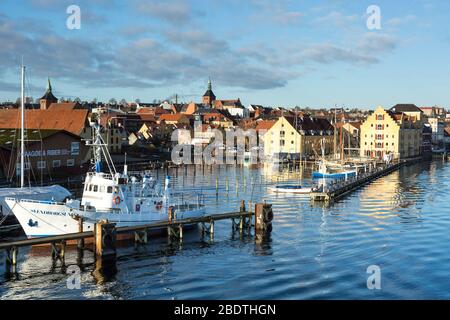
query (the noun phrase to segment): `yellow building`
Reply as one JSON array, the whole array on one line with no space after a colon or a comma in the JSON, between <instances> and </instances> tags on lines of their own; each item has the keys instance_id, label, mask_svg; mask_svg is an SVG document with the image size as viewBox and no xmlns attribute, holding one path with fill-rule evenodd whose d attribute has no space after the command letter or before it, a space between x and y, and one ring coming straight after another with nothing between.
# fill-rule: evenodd
<instances>
[{"instance_id":1,"label":"yellow building","mask_svg":"<svg viewBox=\"0 0 450 320\"><path fill-rule=\"evenodd\" d=\"M365 157L383 159L384 155L392 154L394 159L416 157L421 155L422 136L423 124L415 115L409 115L405 113L388 110L378 107L366 120L360 127L360 153L361 157Z\"/></svg>"},{"instance_id":2,"label":"yellow building","mask_svg":"<svg viewBox=\"0 0 450 320\"><path fill-rule=\"evenodd\" d=\"M264 144L264 151L265 157L279 156L281 158L286 158L297 159L301 156L306 157L321 155L321 148L322 140L325 140L325 154L331 153L333 149L334 133L334 128L326 119L314 118L304 115L299 115L296 117L291 116L289 117L282 116L278 120L263 136Z\"/></svg>"}]
</instances>

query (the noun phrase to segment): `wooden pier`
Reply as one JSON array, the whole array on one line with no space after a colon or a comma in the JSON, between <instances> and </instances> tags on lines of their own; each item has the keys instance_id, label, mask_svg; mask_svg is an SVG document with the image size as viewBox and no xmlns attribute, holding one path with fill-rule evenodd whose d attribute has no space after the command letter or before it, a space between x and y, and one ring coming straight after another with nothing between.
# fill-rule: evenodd
<instances>
[{"instance_id":1,"label":"wooden pier","mask_svg":"<svg viewBox=\"0 0 450 320\"><path fill-rule=\"evenodd\" d=\"M214 237L215 221L226 220L231 220L233 230L239 230L241 234L246 230L250 231L253 226L255 229L255 236L260 236L272 232L272 227L273 213L271 204L261 203L255 204L255 211L246 211L245 202L241 200L239 211L228 213L208 215L203 217L184 219L177 219L175 210L171 206L169 209L169 220L144 225L134 226L116 227L114 223L110 223L107 221L100 221L95 224L94 231L82 232L53 236L43 237L0 243L0 250L6 250L6 265L15 267L18 262L18 254L19 248L40 245L49 245L52 249L51 253L52 259L59 259L64 260L67 244L69 242L76 242L78 249L86 249L84 244L86 239L93 239L94 249L97 258L114 258L116 255L116 249L117 235L122 234L134 235L134 242L141 244L147 244L149 236L149 231L156 230L167 229L167 234L170 239L174 238L181 242L183 239L183 228L187 226L197 225L201 226L202 234L209 234L212 241Z\"/></svg>"},{"instance_id":2,"label":"wooden pier","mask_svg":"<svg viewBox=\"0 0 450 320\"><path fill-rule=\"evenodd\" d=\"M417 161L417 159L410 160L403 160L393 164L379 166L368 172L359 173L356 177L351 177L344 180L337 181L325 186L314 188L310 194L310 197L313 202L322 202L329 203L339 199L365 185L383 176L387 175L403 166L411 163Z\"/></svg>"}]
</instances>

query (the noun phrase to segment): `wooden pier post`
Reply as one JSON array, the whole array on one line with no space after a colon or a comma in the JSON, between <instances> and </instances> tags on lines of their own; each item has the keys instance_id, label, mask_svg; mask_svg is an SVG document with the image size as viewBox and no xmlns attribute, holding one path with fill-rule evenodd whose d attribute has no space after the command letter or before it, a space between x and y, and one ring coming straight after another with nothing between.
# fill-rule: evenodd
<instances>
[{"instance_id":1,"label":"wooden pier post","mask_svg":"<svg viewBox=\"0 0 450 320\"><path fill-rule=\"evenodd\" d=\"M263 203L259 203L255 205L255 233L258 234L265 233L269 233L272 231L272 227L273 213L272 206L271 204Z\"/></svg>"},{"instance_id":2,"label":"wooden pier post","mask_svg":"<svg viewBox=\"0 0 450 320\"><path fill-rule=\"evenodd\" d=\"M17 264L18 248L16 247L12 247L12 257L11 261L13 266L16 266Z\"/></svg>"},{"instance_id":3,"label":"wooden pier post","mask_svg":"<svg viewBox=\"0 0 450 320\"><path fill-rule=\"evenodd\" d=\"M214 220L211 220L210 223L210 236L212 240L214 236Z\"/></svg>"},{"instance_id":4,"label":"wooden pier post","mask_svg":"<svg viewBox=\"0 0 450 320\"><path fill-rule=\"evenodd\" d=\"M78 232L83 232L83 217L79 216L77 217L78 225ZM82 238L77 240L77 248L79 249L83 249L85 244L84 238Z\"/></svg>"},{"instance_id":5,"label":"wooden pier post","mask_svg":"<svg viewBox=\"0 0 450 320\"><path fill-rule=\"evenodd\" d=\"M218 194L219 186L219 181L217 176L216 178L216 196Z\"/></svg>"},{"instance_id":6,"label":"wooden pier post","mask_svg":"<svg viewBox=\"0 0 450 320\"><path fill-rule=\"evenodd\" d=\"M114 257L116 254L116 231L114 223L110 223L106 220L102 220L95 224L95 252L97 257Z\"/></svg>"},{"instance_id":7,"label":"wooden pier post","mask_svg":"<svg viewBox=\"0 0 450 320\"><path fill-rule=\"evenodd\" d=\"M176 220L176 216L174 207L172 206L171 206L168 208L168 212L169 222L172 222Z\"/></svg>"}]
</instances>

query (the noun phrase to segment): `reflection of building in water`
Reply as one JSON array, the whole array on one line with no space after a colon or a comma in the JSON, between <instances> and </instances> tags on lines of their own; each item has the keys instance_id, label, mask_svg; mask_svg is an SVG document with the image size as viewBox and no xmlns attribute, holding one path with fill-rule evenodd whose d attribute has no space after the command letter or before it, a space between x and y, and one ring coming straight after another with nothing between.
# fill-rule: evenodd
<instances>
[{"instance_id":1,"label":"reflection of building in water","mask_svg":"<svg viewBox=\"0 0 450 320\"><path fill-rule=\"evenodd\" d=\"M397 208L402 201L399 191L400 185L400 173L396 171L387 176L373 182L361 189L361 193L357 196L360 198L360 208L361 212L369 216L373 216L379 218L386 218L390 215L389 211Z\"/></svg>"}]
</instances>

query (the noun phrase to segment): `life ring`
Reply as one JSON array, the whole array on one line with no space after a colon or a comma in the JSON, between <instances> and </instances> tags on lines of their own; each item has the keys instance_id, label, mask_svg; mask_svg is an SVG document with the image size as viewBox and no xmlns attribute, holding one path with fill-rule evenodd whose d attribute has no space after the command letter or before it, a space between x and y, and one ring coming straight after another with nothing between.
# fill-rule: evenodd
<instances>
[{"instance_id":1,"label":"life ring","mask_svg":"<svg viewBox=\"0 0 450 320\"><path fill-rule=\"evenodd\" d=\"M161 201L159 201L155 203L155 208L158 210L162 209L162 206L163 202Z\"/></svg>"},{"instance_id":2,"label":"life ring","mask_svg":"<svg viewBox=\"0 0 450 320\"><path fill-rule=\"evenodd\" d=\"M119 196L115 196L113 200L114 204L119 205L121 201L121 198Z\"/></svg>"}]
</instances>

